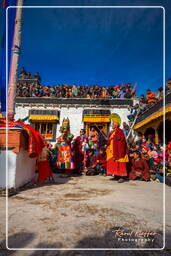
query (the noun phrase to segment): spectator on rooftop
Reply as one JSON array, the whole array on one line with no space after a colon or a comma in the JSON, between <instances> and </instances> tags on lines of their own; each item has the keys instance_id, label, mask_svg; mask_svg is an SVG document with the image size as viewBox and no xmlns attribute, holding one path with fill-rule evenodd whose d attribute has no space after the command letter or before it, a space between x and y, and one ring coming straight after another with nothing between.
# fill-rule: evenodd
<instances>
[{"instance_id":1,"label":"spectator on rooftop","mask_svg":"<svg viewBox=\"0 0 171 256\"><path fill-rule=\"evenodd\" d=\"M140 101L139 104L138 114L140 115L141 114L146 110L146 104L145 104Z\"/></svg>"},{"instance_id":2,"label":"spectator on rooftop","mask_svg":"<svg viewBox=\"0 0 171 256\"><path fill-rule=\"evenodd\" d=\"M127 109L130 111L130 115L127 116L128 120L131 122L133 122L136 114L137 112L136 113L136 108L132 105Z\"/></svg>"},{"instance_id":3,"label":"spectator on rooftop","mask_svg":"<svg viewBox=\"0 0 171 256\"><path fill-rule=\"evenodd\" d=\"M166 84L167 87L170 92L171 90L171 78L169 78Z\"/></svg>"},{"instance_id":4,"label":"spectator on rooftop","mask_svg":"<svg viewBox=\"0 0 171 256\"><path fill-rule=\"evenodd\" d=\"M139 102L142 102L144 104L148 103L147 102L145 97L144 94L142 94L139 99Z\"/></svg>"},{"instance_id":5,"label":"spectator on rooftop","mask_svg":"<svg viewBox=\"0 0 171 256\"><path fill-rule=\"evenodd\" d=\"M126 88L124 97L127 98L131 98L132 97L130 89Z\"/></svg>"},{"instance_id":6,"label":"spectator on rooftop","mask_svg":"<svg viewBox=\"0 0 171 256\"><path fill-rule=\"evenodd\" d=\"M163 87L160 87L158 90L158 91L156 95L157 100L162 100L163 98Z\"/></svg>"},{"instance_id":7,"label":"spectator on rooftop","mask_svg":"<svg viewBox=\"0 0 171 256\"><path fill-rule=\"evenodd\" d=\"M146 95L146 99L148 104L152 104L156 103L155 93L149 89L148 88Z\"/></svg>"},{"instance_id":8,"label":"spectator on rooftop","mask_svg":"<svg viewBox=\"0 0 171 256\"><path fill-rule=\"evenodd\" d=\"M125 98L125 92L126 94L125 89L123 89L123 91L122 89L118 95L119 98Z\"/></svg>"}]
</instances>

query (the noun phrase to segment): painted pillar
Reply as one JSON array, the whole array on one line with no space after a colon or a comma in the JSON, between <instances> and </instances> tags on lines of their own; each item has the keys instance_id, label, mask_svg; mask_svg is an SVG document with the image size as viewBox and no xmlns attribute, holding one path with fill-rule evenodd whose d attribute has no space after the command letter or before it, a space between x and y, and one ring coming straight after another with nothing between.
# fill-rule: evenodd
<instances>
[{"instance_id":1,"label":"painted pillar","mask_svg":"<svg viewBox=\"0 0 171 256\"><path fill-rule=\"evenodd\" d=\"M155 144L158 144L159 142L159 137L158 130L159 129L155 128Z\"/></svg>"},{"instance_id":2,"label":"painted pillar","mask_svg":"<svg viewBox=\"0 0 171 256\"><path fill-rule=\"evenodd\" d=\"M157 119L156 121L153 125L153 127L155 131L155 144L158 144L159 142L159 133L158 132L159 122Z\"/></svg>"},{"instance_id":3,"label":"painted pillar","mask_svg":"<svg viewBox=\"0 0 171 256\"><path fill-rule=\"evenodd\" d=\"M21 22L22 12L23 0L18 0L17 6L22 6L19 8L17 8L16 13L15 25L14 32L13 44L12 51L10 71L9 81L8 88L8 113L9 119L13 119L14 118L15 110L15 106L16 88L17 76L19 57L21 41Z\"/></svg>"}]
</instances>

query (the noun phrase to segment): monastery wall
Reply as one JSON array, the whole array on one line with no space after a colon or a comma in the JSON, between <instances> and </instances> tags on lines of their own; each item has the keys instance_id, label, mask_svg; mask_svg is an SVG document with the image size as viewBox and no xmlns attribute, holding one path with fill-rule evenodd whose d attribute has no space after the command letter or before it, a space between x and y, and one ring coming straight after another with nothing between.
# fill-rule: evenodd
<instances>
[{"instance_id":1,"label":"monastery wall","mask_svg":"<svg viewBox=\"0 0 171 256\"><path fill-rule=\"evenodd\" d=\"M13 152L9 150L10 151L1 151L0 154L0 168L1 172L0 173L0 188L5 188L6 186L6 175L8 175L7 186L9 188L17 188L22 186L34 178L35 174L35 170L36 158L33 158L35 159L29 157L27 151L21 148L20 152L16 153ZM6 169L8 170L8 174L6 173Z\"/></svg>"},{"instance_id":2,"label":"monastery wall","mask_svg":"<svg viewBox=\"0 0 171 256\"><path fill-rule=\"evenodd\" d=\"M83 110L86 109L106 109L110 110L111 113L117 113L121 118L122 122L128 122L127 115L131 114L130 113L128 109L128 107L124 106L113 107L109 106L110 107L104 106L95 107L89 106L79 106L75 107L67 106L57 107L47 106L49 105L43 106L36 105L32 106L24 105L21 106L17 104L16 109L15 120L20 119L18 118L23 119L29 116L29 110L33 109L40 110L58 110L60 114L59 117L59 122L57 125L56 137L60 136L59 128L62 124L63 118L69 118L70 122L71 133L75 136L78 136L81 128L84 128L84 122L82 121L83 117ZM28 118L25 122L25 123L30 124L29 120Z\"/></svg>"}]
</instances>

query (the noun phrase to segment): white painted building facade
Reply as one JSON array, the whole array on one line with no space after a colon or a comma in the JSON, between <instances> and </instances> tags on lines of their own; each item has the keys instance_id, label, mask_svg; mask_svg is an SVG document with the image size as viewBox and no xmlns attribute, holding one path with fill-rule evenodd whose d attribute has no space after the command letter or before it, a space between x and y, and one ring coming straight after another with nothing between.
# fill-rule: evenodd
<instances>
[{"instance_id":1,"label":"white painted building facade","mask_svg":"<svg viewBox=\"0 0 171 256\"><path fill-rule=\"evenodd\" d=\"M57 137L61 135L59 129L62 124L63 119L68 117L70 121L70 128L71 132L74 136L74 137L79 135L80 129L85 128L85 123L83 118L83 114L85 110L92 110L96 113L99 109L101 111L106 110L111 113L117 113L120 117L122 122L128 122L127 116L130 114L129 107L133 102L133 100L123 99L117 99L107 100L108 104L106 105L102 104L103 100L98 101L98 102L87 99L85 105L85 99L78 99L74 100L73 104L67 99L62 99L60 105L60 98L56 104L54 99L54 104L50 103L50 98L41 98L41 102L39 102L40 98L18 98L16 102L16 107L15 120L28 118L24 123L32 124L31 120L29 119L30 111L40 111L38 110L45 111L57 111L59 114L59 119L55 126L56 131L55 136L51 142L55 142ZM111 124L109 122L108 130L112 129L111 128ZM82 101L84 101L83 103L82 105ZM122 129L122 123L121 126ZM43 100L43 105L42 103Z\"/></svg>"},{"instance_id":2,"label":"white painted building facade","mask_svg":"<svg viewBox=\"0 0 171 256\"><path fill-rule=\"evenodd\" d=\"M90 113L89 117L91 124L95 123L98 118L100 112L100 120L103 120L103 124L105 124L107 128L108 133L111 129L111 124L109 120L105 123L104 119L108 118L110 114L117 113L120 117L122 122L128 122L127 116L130 114L128 107L133 104L133 100L127 99L112 99L108 100L98 99L67 99L43 98L31 98L17 97L16 100L15 116L15 120L22 119L20 120L26 119L24 123L31 124L34 128L36 123L43 122L51 122L53 125L53 139L48 140L54 145L57 137L61 135L59 129L62 124L63 119L68 117L70 121L70 130L74 137L78 136L81 128L86 128L87 132L87 124L84 118L84 113ZM6 187L6 174L8 174L7 185L8 188L17 188L23 185L31 180L35 178L35 171L36 159L29 158L28 154L26 150L21 148L18 153L11 151L1 151L0 156L0 187L2 188ZM56 121L49 121L47 120L43 121L45 116L47 119L47 112L50 117L53 112L57 113ZM31 120L31 115L36 116L35 113L39 114L42 120ZM97 117L97 119L92 116L91 113L95 113L95 117Z\"/></svg>"}]
</instances>

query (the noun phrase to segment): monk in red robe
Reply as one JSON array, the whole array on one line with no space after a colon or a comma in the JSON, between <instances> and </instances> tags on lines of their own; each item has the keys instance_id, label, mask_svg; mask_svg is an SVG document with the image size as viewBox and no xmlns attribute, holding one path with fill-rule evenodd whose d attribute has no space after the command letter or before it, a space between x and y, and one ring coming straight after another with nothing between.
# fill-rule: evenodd
<instances>
[{"instance_id":1,"label":"monk in red robe","mask_svg":"<svg viewBox=\"0 0 171 256\"><path fill-rule=\"evenodd\" d=\"M54 179L52 173L52 172L48 158L48 146L46 145L43 149L41 153L39 155L37 160L38 174L37 184L40 184L48 178L50 178L51 177L54 182Z\"/></svg>"},{"instance_id":2,"label":"monk in red robe","mask_svg":"<svg viewBox=\"0 0 171 256\"><path fill-rule=\"evenodd\" d=\"M73 145L74 155L74 162L76 171L80 172L82 171L84 167L84 163L86 152L86 151L88 148L88 137L86 136L85 129L81 129L80 132L80 136L77 136L75 140L74 141Z\"/></svg>"},{"instance_id":3,"label":"monk in red robe","mask_svg":"<svg viewBox=\"0 0 171 256\"><path fill-rule=\"evenodd\" d=\"M127 162L129 161L128 156L128 149L126 141L123 130L119 129L120 123L120 122L119 118L113 118L112 130L109 135L109 138L107 142L107 147L106 151L107 155L107 175L112 175L116 178L117 178L119 183L124 182L126 177L127 177Z\"/></svg>"},{"instance_id":4,"label":"monk in red robe","mask_svg":"<svg viewBox=\"0 0 171 256\"><path fill-rule=\"evenodd\" d=\"M150 173L149 166L146 160L142 159L141 156L140 152L136 151L133 153L133 157L131 171L129 175L129 178L133 180L138 179L146 181L149 181L150 179Z\"/></svg>"}]
</instances>

